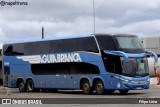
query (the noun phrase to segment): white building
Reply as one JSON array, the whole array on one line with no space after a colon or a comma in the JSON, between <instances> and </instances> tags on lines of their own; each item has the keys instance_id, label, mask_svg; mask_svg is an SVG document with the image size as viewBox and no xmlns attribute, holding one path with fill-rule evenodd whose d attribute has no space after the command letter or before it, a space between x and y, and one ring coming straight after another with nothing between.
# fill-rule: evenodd
<instances>
[{"instance_id":1,"label":"white building","mask_svg":"<svg viewBox=\"0 0 160 107\"><path fill-rule=\"evenodd\" d=\"M146 51L152 51L156 53L157 53L158 56L160 56L160 36L152 36L148 37L145 37L141 38L141 40L143 44Z\"/></svg>"}]
</instances>

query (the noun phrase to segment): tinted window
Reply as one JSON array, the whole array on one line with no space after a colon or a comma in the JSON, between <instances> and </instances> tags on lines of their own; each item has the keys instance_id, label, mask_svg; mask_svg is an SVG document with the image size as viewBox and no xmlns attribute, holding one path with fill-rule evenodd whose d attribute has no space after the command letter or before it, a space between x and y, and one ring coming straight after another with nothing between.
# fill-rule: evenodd
<instances>
[{"instance_id":1,"label":"tinted window","mask_svg":"<svg viewBox=\"0 0 160 107\"><path fill-rule=\"evenodd\" d=\"M32 73L36 75L43 75L58 74L69 74L70 70L70 66L67 65L69 64L32 64L31 67Z\"/></svg>"},{"instance_id":2,"label":"tinted window","mask_svg":"<svg viewBox=\"0 0 160 107\"><path fill-rule=\"evenodd\" d=\"M72 64L72 74L99 74L100 72L98 67L94 65L86 63L76 63Z\"/></svg>"},{"instance_id":3,"label":"tinted window","mask_svg":"<svg viewBox=\"0 0 160 107\"><path fill-rule=\"evenodd\" d=\"M137 36L127 35L96 35L97 40L99 44L101 51L104 50L110 50L115 51L113 50L118 51L116 50L122 51L128 53L140 53L144 52L144 49L141 42L140 41Z\"/></svg>"},{"instance_id":4,"label":"tinted window","mask_svg":"<svg viewBox=\"0 0 160 107\"><path fill-rule=\"evenodd\" d=\"M49 53L49 42L47 41L43 41L39 42L34 42L28 43L24 43L24 54L28 54L26 55L33 54L42 54Z\"/></svg>"},{"instance_id":5,"label":"tinted window","mask_svg":"<svg viewBox=\"0 0 160 107\"><path fill-rule=\"evenodd\" d=\"M96 52L98 51L97 46L93 37L85 37L87 38L82 38L66 39L62 40L50 41L49 43L50 47L49 49L50 53L57 52L64 52L79 51L91 51Z\"/></svg>"},{"instance_id":6,"label":"tinted window","mask_svg":"<svg viewBox=\"0 0 160 107\"><path fill-rule=\"evenodd\" d=\"M4 50L4 54L9 56L14 55L24 55L24 50L23 52L24 48L23 44L15 44L13 45L5 45L3 49Z\"/></svg>"},{"instance_id":7,"label":"tinted window","mask_svg":"<svg viewBox=\"0 0 160 107\"><path fill-rule=\"evenodd\" d=\"M104 36L96 36L97 40L101 50L116 50L117 48L116 44L112 36L106 36L108 35Z\"/></svg>"},{"instance_id":8,"label":"tinted window","mask_svg":"<svg viewBox=\"0 0 160 107\"><path fill-rule=\"evenodd\" d=\"M122 66L121 68L122 65L121 64L120 57L118 56L106 54L104 54L103 59L105 67L107 72L111 72L119 74L122 74Z\"/></svg>"},{"instance_id":9,"label":"tinted window","mask_svg":"<svg viewBox=\"0 0 160 107\"><path fill-rule=\"evenodd\" d=\"M98 67L94 65L86 63L58 63L54 64L32 64L31 67L32 73L36 75L47 75L62 74L98 74L100 73Z\"/></svg>"},{"instance_id":10,"label":"tinted window","mask_svg":"<svg viewBox=\"0 0 160 107\"><path fill-rule=\"evenodd\" d=\"M39 54L46 54L53 53L66 52L81 51L85 51L98 52L97 46L93 37L87 37L83 38L76 38L70 39L54 40L47 41L35 42L23 43L7 45L4 45L3 50L4 50L4 54L9 56L14 55L22 55Z\"/></svg>"}]
</instances>

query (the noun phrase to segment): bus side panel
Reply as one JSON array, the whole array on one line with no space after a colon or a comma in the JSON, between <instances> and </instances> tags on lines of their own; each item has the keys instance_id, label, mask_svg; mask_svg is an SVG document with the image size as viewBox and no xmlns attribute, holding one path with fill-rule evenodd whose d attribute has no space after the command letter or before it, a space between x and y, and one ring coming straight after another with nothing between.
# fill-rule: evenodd
<instances>
[{"instance_id":1,"label":"bus side panel","mask_svg":"<svg viewBox=\"0 0 160 107\"><path fill-rule=\"evenodd\" d=\"M32 77L34 83L34 87L37 88L45 88L46 86L46 76L42 75L36 75L32 74L31 78Z\"/></svg>"},{"instance_id":2,"label":"bus side panel","mask_svg":"<svg viewBox=\"0 0 160 107\"><path fill-rule=\"evenodd\" d=\"M59 74L55 75L46 75L46 88L50 88L65 89L79 89L79 83L81 75L80 77L80 75L68 74L67 75L65 74L61 75L63 74L60 75Z\"/></svg>"},{"instance_id":3,"label":"bus side panel","mask_svg":"<svg viewBox=\"0 0 160 107\"><path fill-rule=\"evenodd\" d=\"M80 79L82 75L80 74L70 74L72 75L67 75L67 88L72 89L79 89L80 87Z\"/></svg>"},{"instance_id":4,"label":"bus side panel","mask_svg":"<svg viewBox=\"0 0 160 107\"><path fill-rule=\"evenodd\" d=\"M18 78L20 78L24 80L24 83L28 77L32 75L30 69L30 65L29 64L19 65L21 64L13 65L14 64L10 65L10 80L9 78L10 82L8 83L10 83L9 87L15 87L13 88L17 87L17 82Z\"/></svg>"}]
</instances>

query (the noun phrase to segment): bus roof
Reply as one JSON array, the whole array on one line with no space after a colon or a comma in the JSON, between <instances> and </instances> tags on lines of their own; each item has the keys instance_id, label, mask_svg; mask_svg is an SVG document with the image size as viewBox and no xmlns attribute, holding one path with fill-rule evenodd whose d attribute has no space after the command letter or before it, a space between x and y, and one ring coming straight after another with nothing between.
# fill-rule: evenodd
<instances>
[{"instance_id":1,"label":"bus roof","mask_svg":"<svg viewBox=\"0 0 160 107\"><path fill-rule=\"evenodd\" d=\"M72 35L57 37L52 38L40 39L26 40L20 41L10 42L4 43L4 45L7 44L11 44L24 43L31 42L46 41L52 40L67 39L78 38L89 37L93 35L98 36L135 36L137 35L129 34L125 34L113 33L109 34L105 33L99 33L95 34L89 33L87 34L76 35Z\"/></svg>"},{"instance_id":2,"label":"bus roof","mask_svg":"<svg viewBox=\"0 0 160 107\"><path fill-rule=\"evenodd\" d=\"M109 34L105 33L99 33L97 34L93 34L96 36L130 36L128 37L138 36L133 34L129 34L117 33L113 33Z\"/></svg>"},{"instance_id":3,"label":"bus roof","mask_svg":"<svg viewBox=\"0 0 160 107\"><path fill-rule=\"evenodd\" d=\"M43 39L39 39L27 40L19 41L11 42L7 42L3 44L5 45L6 44L10 44L23 43L32 42L45 41L54 40L65 39L78 38L89 37L93 34L90 33L88 34L74 35L63 36L59 37L49 38Z\"/></svg>"}]
</instances>

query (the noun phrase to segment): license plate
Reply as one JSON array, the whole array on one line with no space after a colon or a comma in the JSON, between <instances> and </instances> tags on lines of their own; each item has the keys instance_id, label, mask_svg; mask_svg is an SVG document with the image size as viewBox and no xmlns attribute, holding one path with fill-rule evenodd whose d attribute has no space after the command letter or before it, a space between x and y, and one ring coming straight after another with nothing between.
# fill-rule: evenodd
<instances>
[{"instance_id":1,"label":"license plate","mask_svg":"<svg viewBox=\"0 0 160 107\"><path fill-rule=\"evenodd\" d=\"M138 90L139 90L143 89L140 87L135 88Z\"/></svg>"}]
</instances>

